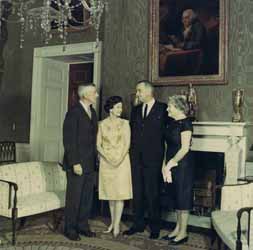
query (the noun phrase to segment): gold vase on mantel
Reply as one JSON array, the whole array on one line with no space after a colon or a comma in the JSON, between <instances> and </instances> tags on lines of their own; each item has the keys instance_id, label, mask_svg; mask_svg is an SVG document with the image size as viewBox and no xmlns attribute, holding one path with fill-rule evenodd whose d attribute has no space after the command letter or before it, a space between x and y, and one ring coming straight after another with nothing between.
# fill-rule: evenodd
<instances>
[{"instance_id":1,"label":"gold vase on mantel","mask_svg":"<svg viewBox=\"0 0 253 250\"><path fill-rule=\"evenodd\" d=\"M196 90L192 85L192 83L189 83L187 98L188 103L189 107L189 111L188 116L192 121L196 121L197 119L197 97Z\"/></svg>"},{"instance_id":2,"label":"gold vase on mantel","mask_svg":"<svg viewBox=\"0 0 253 250\"><path fill-rule=\"evenodd\" d=\"M244 121L243 117L243 113L244 95L244 89L233 89L232 92L232 97L233 111L232 122L242 122Z\"/></svg>"}]
</instances>

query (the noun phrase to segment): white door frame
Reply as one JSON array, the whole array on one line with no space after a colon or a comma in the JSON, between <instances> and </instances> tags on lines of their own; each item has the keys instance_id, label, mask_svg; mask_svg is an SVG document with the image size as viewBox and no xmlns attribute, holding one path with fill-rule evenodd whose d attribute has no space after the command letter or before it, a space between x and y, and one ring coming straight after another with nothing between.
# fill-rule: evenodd
<instances>
[{"instance_id":1,"label":"white door frame","mask_svg":"<svg viewBox=\"0 0 253 250\"><path fill-rule=\"evenodd\" d=\"M34 48L33 65L32 89L31 110L30 133L30 161L39 160L39 142L38 144L39 136L40 115L41 99L41 89L42 79L41 75L42 65L43 59L48 58L55 56L66 56L83 54L94 53L94 65L93 82L97 87L98 92L100 92L101 66L101 53L102 43L97 44L96 42L89 42L87 43L82 43L70 44L66 45L65 51L63 51L63 47L62 45L42 47L40 48ZM66 105L66 112L67 110L67 103Z\"/></svg>"}]
</instances>

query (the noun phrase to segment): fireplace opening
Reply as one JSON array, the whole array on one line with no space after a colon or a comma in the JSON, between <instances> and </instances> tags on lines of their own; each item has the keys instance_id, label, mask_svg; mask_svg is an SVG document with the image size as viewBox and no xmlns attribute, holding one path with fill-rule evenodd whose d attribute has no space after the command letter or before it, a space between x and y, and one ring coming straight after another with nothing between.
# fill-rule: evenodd
<instances>
[{"instance_id":1,"label":"fireplace opening","mask_svg":"<svg viewBox=\"0 0 253 250\"><path fill-rule=\"evenodd\" d=\"M195 176L193 190L193 214L204 216L210 216L212 211L216 209L220 209L221 197L221 188L224 183L225 176L224 169L224 153L210 152L206 152L194 151L195 166L194 167L195 171L194 176Z\"/></svg>"},{"instance_id":2,"label":"fireplace opening","mask_svg":"<svg viewBox=\"0 0 253 250\"><path fill-rule=\"evenodd\" d=\"M224 182L225 177L224 168L224 153L210 152L194 151L194 157L195 161L194 166L194 174L193 197L193 209L191 213L195 215L210 216L212 211L216 209L220 209L221 199L221 188ZM162 184L161 201L161 205L163 210L167 211L174 210L174 206L175 202L173 193L175 193L171 184L167 185Z\"/></svg>"}]
</instances>

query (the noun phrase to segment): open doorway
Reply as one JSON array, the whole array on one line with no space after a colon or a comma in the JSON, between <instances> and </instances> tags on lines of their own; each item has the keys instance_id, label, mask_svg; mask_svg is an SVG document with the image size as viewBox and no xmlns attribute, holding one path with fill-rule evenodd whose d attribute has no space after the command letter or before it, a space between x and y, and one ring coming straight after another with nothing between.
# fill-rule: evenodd
<instances>
[{"instance_id":1,"label":"open doorway","mask_svg":"<svg viewBox=\"0 0 253 250\"><path fill-rule=\"evenodd\" d=\"M68 109L72 107L76 104L77 104L78 100L77 90L79 85L83 83L89 83L93 82L93 68L94 66L92 61L90 62L82 63L70 64L69 67L69 84L68 103Z\"/></svg>"},{"instance_id":2,"label":"open doorway","mask_svg":"<svg viewBox=\"0 0 253 250\"><path fill-rule=\"evenodd\" d=\"M91 43L85 43L81 44L73 44L67 46L65 51L62 50L62 46L52 46L34 49L33 81L32 90L32 110L31 121L30 144L31 160L44 161L62 161L63 154L62 135L62 127L64 118L67 111L78 99L76 93L78 85L82 82L93 82L97 87L99 93L100 89L100 75L101 53L101 44ZM98 112L99 103L97 103L96 108Z\"/></svg>"}]
</instances>

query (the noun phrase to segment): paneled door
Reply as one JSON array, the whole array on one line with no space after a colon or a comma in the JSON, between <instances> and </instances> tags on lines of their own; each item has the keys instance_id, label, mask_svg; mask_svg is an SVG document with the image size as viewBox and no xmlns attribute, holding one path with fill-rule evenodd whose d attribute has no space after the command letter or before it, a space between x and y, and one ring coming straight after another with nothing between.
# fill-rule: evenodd
<instances>
[{"instance_id":1,"label":"paneled door","mask_svg":"<svg viewBox=\"0 0 253 250\"><path fill-rule=\"evenodd\" d=\"M40 133L39 140L39 157L41 161L62 161L63 155L62 130L63 123L65 114L67 110L68 94L68 83L69 65L65 63L46 58L44 58L42 68L41 96L40 109L41 110L40 114L41 114L39 126L40 126L38 133Z\"/></svg>"},{"instance_id":2,"label":"paneled door","mask_svg":"<svg viewBox=\"0 0 253 250\"><path fill-rule=\"evenodd\" d=\"M68 91L73 89L69 86L70 68L71 64L81 64L85 62L87 64L92 63L88 76L84 80L83 72L76 72L74 79L75 82L74 87L80 81L92 81L97 87L98 92L100 92L101 54L102 43L89 42L87 43L78 43L66 45L66 49L64 52L62 45L50 46L38 48L34 48L33 65L32 94L31 105L31 126L30 130L29 159L32 161L49 161L62 162L63 155L62 128L65 115L68 109ZM99 107L99 101L96 106Z\"/></svg>"}]
</instances>

